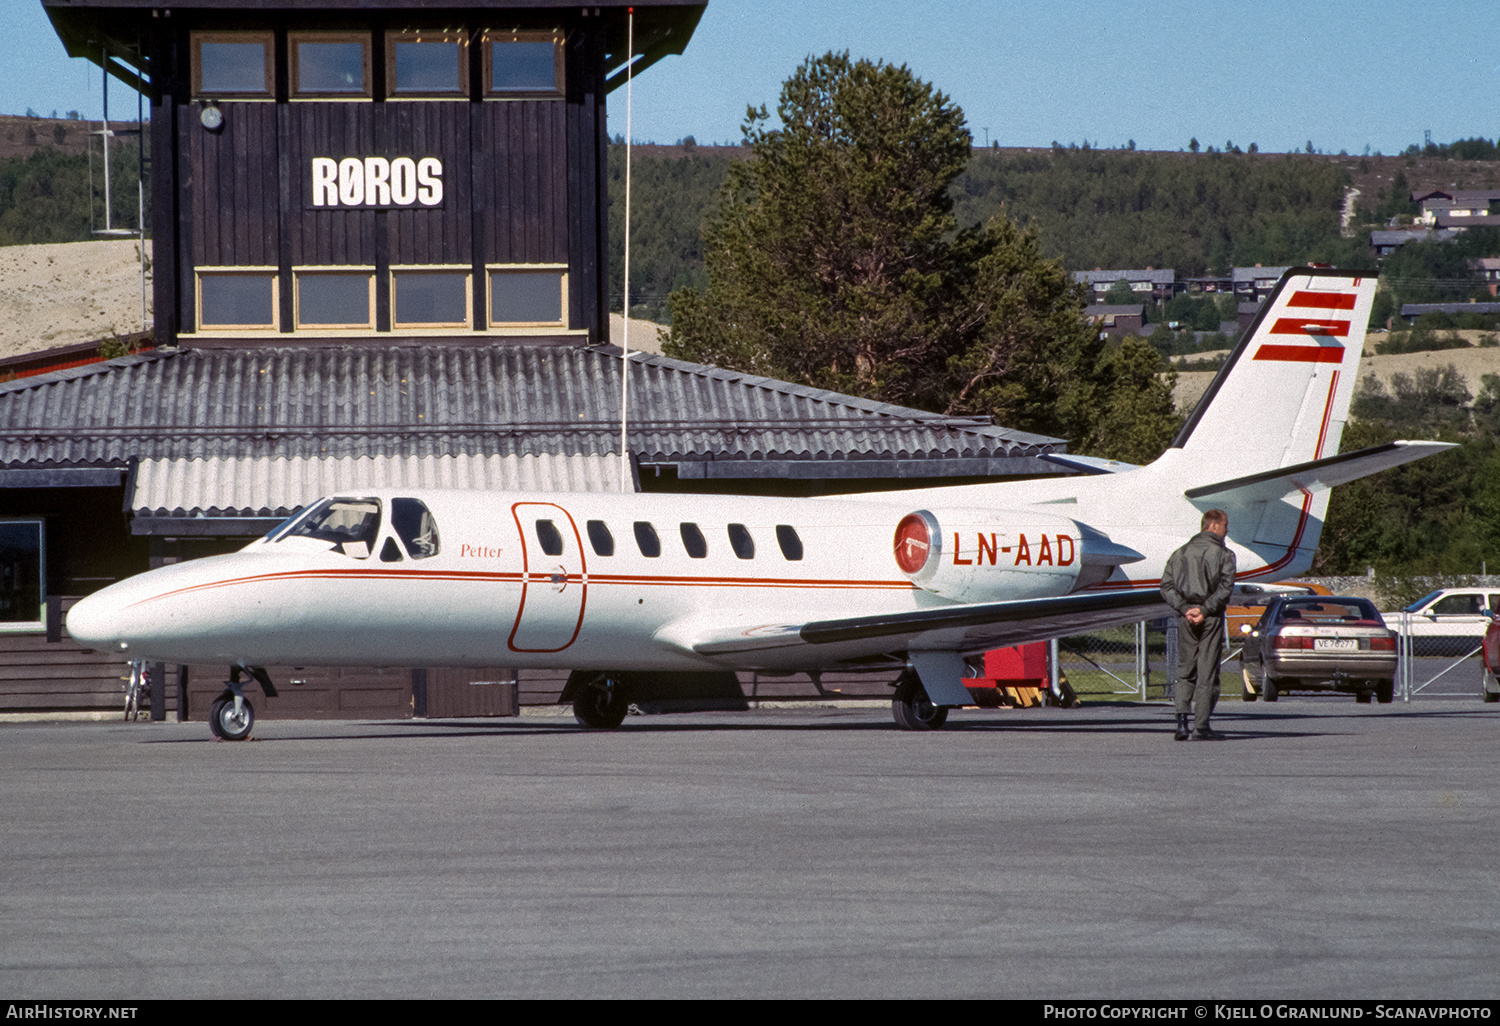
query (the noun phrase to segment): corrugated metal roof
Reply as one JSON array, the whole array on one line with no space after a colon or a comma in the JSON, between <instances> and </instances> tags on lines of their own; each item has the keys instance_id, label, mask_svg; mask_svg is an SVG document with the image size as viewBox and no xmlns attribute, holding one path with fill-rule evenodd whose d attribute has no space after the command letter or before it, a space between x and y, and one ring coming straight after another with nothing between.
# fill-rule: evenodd
<instances>
[{"instance_id":1,"label":"corrugated metal roof","mask_svg":"<svg viewBox=\"0 0 1500 1026\"><path fill-rule=\"evenodd\" d=\"M182 517L200 513L217 516L259 517L285 516L321 496L359 490L408 487L425 488L544 491L620 491L621 465L618 456L532 454L528 455L371 457L319 459L283 458L144 460L137 467L130 504L137 516Z\"/></svg>"},{"instance_id":2,"label":"corrugated metal roof","mask_svg":"<svg viewBox=\"0 0 1500 1026\"><path fill-rule=\"evenodd\" d=\"M488 346L319 346L157 351L0 384L0 464L121 462L135 459L312 458L619 453L620 360L618 350L533 347L511 344ZM630 447L642 460L706 459L1027 457L1060 448L1058 440L996 427L983 418L948 417L646 354L631 355Z\"/></svg>"},{"instance_id":3,"label":"corrugated metal roof","mask_svg":"<svg viewBox=\"0 0 1500 1026\"><path fill-rule=\"evenodd\" d=\"M1175 283L1176 277L1175 269L1147 269L1093 270L1073 271L1072 276L1076 281L1093 285L1111 285L1120 280L1125 280L1130 282L1149 281L1157 285L1170 285Z\"/></svg>"}]
</instances>

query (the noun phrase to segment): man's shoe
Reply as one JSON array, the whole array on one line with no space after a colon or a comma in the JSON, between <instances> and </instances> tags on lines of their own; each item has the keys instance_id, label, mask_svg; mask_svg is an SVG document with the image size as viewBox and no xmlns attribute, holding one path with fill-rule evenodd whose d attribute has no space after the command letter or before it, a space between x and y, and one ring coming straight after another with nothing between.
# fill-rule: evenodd
<instances>
[{"instance_id":1,"label":"man's shoe","mask_svg":"<svg viewBox=\"0 0 1500 1026\"><path fill-rule=\"evenodd\" d=\"M1177 729L1175 735L1175 740L1180 741L1185 741L1189 739L1190 735L1188 715L1182 714L1177 715Z\"/></svg>"},{"instance_id":2,"label":"man's shoe","mask_svg":"<svg viewBox=\"0 0 1500 1026\"><path fill-rule=\"evenodd\" d=\"M1192 737L1193 740L1224 740L1227 736L1208 727L1201 730L1194 730Z\"/></svg>"}]
</instances>

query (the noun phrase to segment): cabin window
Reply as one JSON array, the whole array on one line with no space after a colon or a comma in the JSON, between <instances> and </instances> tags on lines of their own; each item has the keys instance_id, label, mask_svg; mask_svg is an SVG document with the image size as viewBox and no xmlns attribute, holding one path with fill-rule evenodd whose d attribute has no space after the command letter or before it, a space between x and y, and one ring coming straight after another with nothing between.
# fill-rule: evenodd
<instances>
[{"instance_id":1,"label":"cabin window","mask_svg":"<svg viewBox=\"0 0 1500 1026\"><path fill-rule=\"evenodd\" d=\"M464 270L420 270L392 269L392 327L442 327L465 328L471 324L471 300L470 275Z\"/></svg>"},{"instance_id":2,"label":"cabin window","mask_svg":"<svg viewBox=\"0 0 1500 1026\"><path fill-rule=\"evenodd\" d=\"M485 37L486 95L498 98L532 98L562 96L564 89L564 65L561 33L513 32L488 32Z\"/></svg>"},{"instance_id":3,"label":"cabin window","mask_svg":"<svg viewBox=\"0 0 1500 1026\"><path fill-rule=\"evenodd\" d=\"M296 323L298 328L350 328L374 330L374 269L356 271L336 271L304 270L296 273Z\"/></svg>"},{"instance_id":4,"label":"cabin window","mask_svg":"<svg viewBox=\"0 0 1500 1026\"><path fill-rule=\"evenodd\" d=\"M364 34L294 34L289 37L291 57L291 94L300 97L360 97L370 95L370 41Z\"/></svg>"},{"instance_id":5,"label":"cabin window","mask_svg":"<svg viewBox=\"0 0 1500 1026\"><path fill-rule=\"evenodd\" d=\"M517 267L504 267L490 270L490 322L492 326L528 326L565 327L566 274L564 269Z\"/></svg>"},{"instance_id":6,"label":"cabin window","mask_svg":"<svg viewBox=\"0 0 1500 1026\"><path fill-rule=\"evenodd\" d=\"M587 533L594 551L598 556L612 556L614 552L614 543L612 535L605 523L600 520L589 520L586 524Z\"/></svg>"},{"instance_id":7,"label":"cabin window","mask_svg":"<svg viewBox=\"0 0 1500 1026\"><path fill-rule=\"evenodd\" d=\"M634 533L638 547L642 555L649 558L658 558L661 554L661 546L659 538L652 524L648 522L634 522Z\"/></svg>"},{"instance_id":8,"label":"cabin window","mask_svg":"<svg viewBox=\"0 0 1500 1026\"><path fill-rule=\"evenodd\" d=\"M754 541L744 524L729 524L727 530L730 543L735 555L742 560L754 559L755 551Z\"/></svg>"},{"instance_id":9,"label":"cabin window","mask_svg":"<svg viewBox=\"0 0 1500 1026\"><path fill-rule=\"evenodd\" d=\"M437 555L440 550L439 535L434 517L424 503L414 498L394 498L391 502L391 518L392 528L405 546L412 559L422 559Z\"/></svg>"},{"instance_id":10,"label":"cabin window","mask_svg":"<svg viewBox=\"0 0 1500 1026\"><path fill-rule=\"evenodd\" d=\"M198 289L197 302L199 329L209 328L225 330L274 330L277 325L278 280L274 269L261 271L209 272L200 271L197 276Z\"/></svg>"},{"instance_id":11,"label":"cabin window","mask_svg":"<svg viewBox=\"0 0 1500 1026\"><path fill-rule=\"evenodd\" d=\"M42 628L45 624L45 610L44 523L38 519L0 521L0 632Z\"/></svg>"},{"instance_id":12,"label":"cabin window","mask_svg":"<svg viewBox=\"0 0 1500 1026\"><path fill-rule=\"evenodd\" d=\"M697 559L705 558L707 554L707 548L706 541L699 527L694 523L685 522L680 524L680 534L685 549L690 557Z\"/></svg>"},{"instance_id":13,"label":"cabin window","mask_svg":"<svg viewBox=\"0 0 1500 1026\"><path fill-rule=\"evenodd\" d=\"M194 95L217 97L271 97L273 89L272 66L272 35L268 33L195 33L192 38L192 86Z\"/></svg>"},{"instance_id":14,"label":"cabin window","mask_svg":"<svg viewBox=\"0 0 1500 1026\"><path fill-rule=\"evenodd\" d=\"M380 523L381 503L376 499L335 498L310 510L307 515L291 527L282 537L307 537L332 543L335 550L357 558L368 558L377 536Z\"/></svg>"},{"instance_id":15,"label":"cabin window","mask_svg":"<svg viewBox=\"0 0 1500 1026\"><path fill-rule=\"evenodd\" d=\"M785 559L789 561L799 561L803 559L804 552L802 543L795 528L789 525L777 525L775 530L779 546Z\"/></svg>"},{"instance_id":16,"label":"cabin window","mask_svg":"<svg viewBox=\"0 0 1500 1026\"><path fill-rule=\"evenodd\" d=\"M425 33L391 33L387 35L387 75L389 94L394 97L455 96L468 95L467 40L461 35L439 32Z\"/></svg>"},{"instance_id":17,"label":"cabin window","mask_svg":"<svg viewBox=\"0 0 1500 1026\"><path fill-rule=\"evenodd\" d=\"M563 536L553 521L548 519L538 519L536 523L536 533L539 544L544 554L551 556L558 556L562 554L564 549Z\"/></svg>"}]
</instances>

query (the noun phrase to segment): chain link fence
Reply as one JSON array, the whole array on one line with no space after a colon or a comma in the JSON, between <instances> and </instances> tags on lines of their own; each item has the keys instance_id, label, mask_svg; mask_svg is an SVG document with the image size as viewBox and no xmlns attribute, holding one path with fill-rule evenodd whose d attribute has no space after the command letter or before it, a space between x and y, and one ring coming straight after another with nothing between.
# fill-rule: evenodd
<instances>
[{"instance_id":1,"label":"chain link fence","mask_svg":"<svg viewBox=\"0 0 1500 1026\"><path fill-rule=\"evenodd\" d=\"M1385 615L1387 626L1399 633L1398 648L1400 659L1395 685L1396 697L1407 701L1427 697L1481 697L1483 685L1483 666L1480 653L1483 636L1482 625L1462 631L1451 624L1435 623L1428 618L1404 611Z\"/></svg>"},{"instance_id":2,"label":"chain link fence","mask_svg":"<svg viewBox=\"0 0 1500 1026\"><path fill-rule=\"evenodd\" d=\"M1172 617L1118 626L1056 640L1056 669L1081 700L1107 700L1164 701L1173 698L1176 660L1176 622ZM1480 655L1481 635L1442 633L1431 629L1424 619L1405 612L1386 614L1387 626L1399 633L1398 649L1400 657L1394 691L1397 699L1482 697L1484 671ZM1239 656L1243 640L1226 632L1225 655L1220 668L1221 698L1236 699L1243 696L1244 685Z\"/></svg>"}]
</instances>

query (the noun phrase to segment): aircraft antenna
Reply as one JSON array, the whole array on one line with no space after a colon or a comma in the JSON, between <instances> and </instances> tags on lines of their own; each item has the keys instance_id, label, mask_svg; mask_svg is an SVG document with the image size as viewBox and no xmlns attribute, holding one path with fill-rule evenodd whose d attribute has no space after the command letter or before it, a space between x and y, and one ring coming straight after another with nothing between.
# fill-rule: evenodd
<instances>
[{"instance_id":1,"label":"aircraft antenna","mask_svg":"<svg viewBox=\"0 0 1500 1026\"><path fill-rule=\"evenodd\" d=\"M633 6L627 9L627 95L624 235L622 356L621 371L622 386L621 397L621 470L620 489L622 493L628 490L632 479L627 441L627 419L629 384L629 305L631 205L632 125L633 99L632 94L633 36Z\"/></svg>"}]
</instances>

